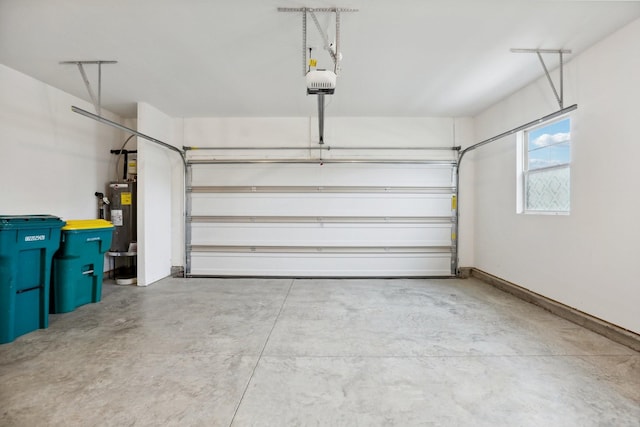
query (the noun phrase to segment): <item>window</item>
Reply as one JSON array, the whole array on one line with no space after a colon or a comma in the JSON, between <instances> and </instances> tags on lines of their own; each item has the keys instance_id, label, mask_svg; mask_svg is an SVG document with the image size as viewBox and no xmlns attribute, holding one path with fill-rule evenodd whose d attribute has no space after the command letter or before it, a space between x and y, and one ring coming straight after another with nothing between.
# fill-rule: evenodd
<instances>
[{"instance_id":1,"label":"window","mask_svg":"<svg viewBox=\"0 0 640 427\"><path fill-rule=\"evenodd\" d=\"M571 147L571 121L567 116L524 131L518 135L519 139L518 150L518 213L545 213L568 214L570 210L570 169Z\"/></svg>"}]
</instances>

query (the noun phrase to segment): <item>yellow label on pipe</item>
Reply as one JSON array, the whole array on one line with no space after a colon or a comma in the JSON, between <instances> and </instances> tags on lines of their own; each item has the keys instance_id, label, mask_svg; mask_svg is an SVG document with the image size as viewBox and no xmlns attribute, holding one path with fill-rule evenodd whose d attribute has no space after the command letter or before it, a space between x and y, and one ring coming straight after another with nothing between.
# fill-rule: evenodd
<instances>
[{"instance_id":1,"label":"yellow label on pipe","mask_svg":"<svg viewBox=\"0 0 640 427\"><path fill-rule=\"evenodd\" d=\"M309 66L312 67L316 67L317 65L317 60L312 58L310 58L309 61Z\"/></svg>"},{"instance_id":2,"label":"yellow label on pipe","mask_svg":"<svg viewBox=\"0 0 640 427\"><path fill-rule=\"evenodd\" d=\"M452 197L451 207L453 211L457 209L457 198L454 194Z\"/></svg>"}]
</instances>

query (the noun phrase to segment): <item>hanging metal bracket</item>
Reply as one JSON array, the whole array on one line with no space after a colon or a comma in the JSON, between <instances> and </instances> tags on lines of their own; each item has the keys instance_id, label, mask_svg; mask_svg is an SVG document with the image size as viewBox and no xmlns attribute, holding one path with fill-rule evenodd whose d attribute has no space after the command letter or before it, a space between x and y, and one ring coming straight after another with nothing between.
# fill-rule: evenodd
<instances>
[{"instance_id":1,"label":"hanging metal bracket","mask_svg":"<svg viewBox=\"0 0 640 427\"><path fill-rule=\"evenodd\" d=\"M302 46L303 56L303 75L307 74L307 64L308 60L307 53L307 13L311 15L315 25L322 38L325 50L329 52L334 63L334 72L338 74L340 57L339 53L340 43L340 14L343 12L358 12L358 9L350 8L340 8L336 7L326 8L315 8L301 7L297 8L285 7L279 7L277 12L293 12L302 13L303 48ZM322 28L316 16L317 12L330 13L335 13L336 21L335 52L330 46L328 35Z\"/></svg>"},{"instance_id":2,"label":"hanging metal bracket","mask_svg":"<svg viewBox=\"0 0 640 427\"><path fill-rule=\"evenodd\" d=\"M115 64L118 62L114 60L88 60L84 61L61 61L60 64L75 64L78 68L86 88L96 111L99 116L101 115L101 85L102 81L101 74L102 76L101 68L102 64ZM98 65L98 93L96 97L83 66L88 64L94 65Z\"/></svg>"},{"instance_id":3,"label":"hanging metal bracket","mask_svg":"<svg viewBox=\"0 0 640 427\"><path fill-rule=\"evenodd\" d=\"M324 49L328 51L334 63L334 72L337 71L337 57L336 53L330 48L330 44L328 36L321 26L318 20L314 11L310 9L309 13L311 16L317 29L321 36L324 44ZM338 36L338 32L336 29L336 41Z\"/></svg>"},{"instance_id":4,"label":"hanging metal bracket","mask_svg":"<svg viewBox=\"0 0 640 427\"><path fill-rule=\"evenodd\" d=\"M334 63L334 77L339 73L341 56L340 51L340 31L341 21L340 14L343 12L357 12L359 9L331 7L333 8L311 8L305 7L295 8L279 7L277 12L289 12L302 13L302 38L303 44L302 48L303 74L305 76L309 73L307 52L307 14L310 15L322 39L324 45L324 49L328 51ZM335 13L335 46L331 46L328 36L320 24L316 15L318 12ZM319 144L324 145L324 121L325 99L325 93L317 93L318 97L318 110Z\"/></svg>"},{"instance_id":5,"label":"hanging metal bracket","mask_svg":"<svg viewBox=\"0 0 640 427\"><path fill-rule=\"evenodd\" d=\"M572 51L567 49L519 49L511 48L512 53L536 53L542 66L548 81L559 105L560 109L564 109L564 82L563 84L564 76L564 61L563 54L572 54ZM542 56L542 53L550 53L559 55L560 86L558 92Z\"/></svg>"}]
</instances>

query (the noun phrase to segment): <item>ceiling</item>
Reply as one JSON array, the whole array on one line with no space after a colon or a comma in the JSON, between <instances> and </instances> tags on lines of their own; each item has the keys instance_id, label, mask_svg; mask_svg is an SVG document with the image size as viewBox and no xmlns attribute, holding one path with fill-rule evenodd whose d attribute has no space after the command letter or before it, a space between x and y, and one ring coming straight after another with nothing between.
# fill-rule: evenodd
<instances>
[{"instance_id":1,"label":"ceiling","mask_svg":"<svg viewBox=\"0 0 640 427\"><path fill-rule=\"evenodd\" d=\"M102 66L102 107L126 117L135 117L137 101L146 102L175 117L251 116L262 117L314 116L317 97L307 96L302 67L302 14L277 12L277 7L357 7L358 12L341 14L340 42L343 59L335 94L330 99L326 115L341 116L472 116L544 74L535 54L511 54L510 48L573 49L573 56L640 16L640 1L415 0L343 0L339 3L316 0L134 0L0 0L0 63L89 101L89 97L76 66L59 64L66 60L117 60L118 64ZM308 39L321 68L333 66L312 20L308 19ZM318 13L320 24L334 39L336 21L331 14ZM97 88L97 65L87 65L86 70L93 87ZM545 56L550 67L558 66L557 54Z\"/></svg>"}]
</instances>

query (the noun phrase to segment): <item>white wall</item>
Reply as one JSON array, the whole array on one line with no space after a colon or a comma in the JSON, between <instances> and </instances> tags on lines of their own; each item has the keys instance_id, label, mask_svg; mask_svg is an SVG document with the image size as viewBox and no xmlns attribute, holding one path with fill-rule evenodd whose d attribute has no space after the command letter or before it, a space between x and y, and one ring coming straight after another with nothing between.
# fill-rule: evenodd
<instances>
[{"instance_id":1,"label":"white wall","mask_svg":"<svg viewBox=\"0 0 640 427\"><path fill-rule=\"evenodd\" d=\"M171 274L173 240L182 234L182 230L176 228L175 212L181 212L182 200L182 164L179 155L152 142L139 138L138 145L138 286L146 286ZM145 103L138 103L138 131L169 144L174 144L176 121L162 112ZM180 193L179 200L175 195Z\"/></svg>"},{"instance_id":2,"label":"white wall","mask_svg":"<svg viewBox=\"0 0 640 427\"><path fill-rule=\"evenodd\" d=\"M573 113L571 185L571 214L567 216L516 215L516 152L515 135L476 151L469 160L473 160L475 171L475 267L587 313L640 334L640 291L636 269L639 257L640 227L636 219L640 206L640 192L635 186L640 181L638 128L640 91L640 19L630 24L573 59L565 67L565 105L578 103L578 110ZM547 81L543 78L480 114L475 121L477 138L484 139L559 109Z\"/></svg>"},{"instance_id":3,"label":"white wall","mask_svg":"<svg viewBox=\"0 0 640 427\"><path fill-rule=\"evenodd\" d=\"M317 117L288 117L267 118L192 118L184 119L184 144L190 146L237 146L272 147L276 146L299 147L303 149L318 148L318 126ZM453 146L454 120L450 118L392 117L337 117L325 116L325 145L345 147L367 147L372 146L405 147ZM364 151L356 155L372 158L381 156L379 151ZM291 154L281 151L257 153L264 156L274 155L281 156ZM451 152L443 152L443 158L451 158ZM429 152L428 156L433 157L436 152ZM465 122L459 121L457 126L462 126ZM254 157L255 152L245 154ZM235 151L234 155L243 154ZM473 124L469 121L468 128Z\"/></svg>"},{"instance_id":4,"label":"white wall","mask_svg":"<svg viewBox=\"0 0 640 427\"><path fill-rule=\"evenodd\" d=\"M88 219L97 217L97 200L93 193L97 191L106 193L107 185L113 174L114 158L109 152L124 140L121 132L70 111L72 104L93 113L93 106L88 103L5 66L0 64L0 139L2 146L0 153L0 215L19 214L51 214L67 219ZM119 121L117 116L104 112L105 116L112 120Z\"/></svg>"}]
</instances>

